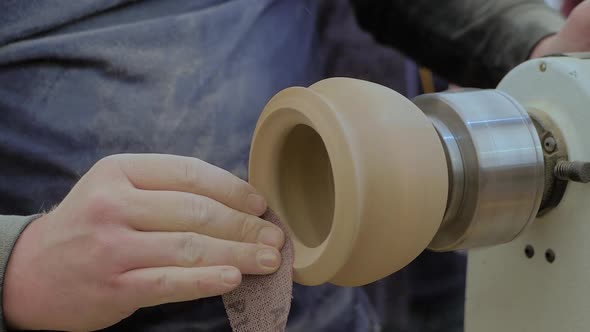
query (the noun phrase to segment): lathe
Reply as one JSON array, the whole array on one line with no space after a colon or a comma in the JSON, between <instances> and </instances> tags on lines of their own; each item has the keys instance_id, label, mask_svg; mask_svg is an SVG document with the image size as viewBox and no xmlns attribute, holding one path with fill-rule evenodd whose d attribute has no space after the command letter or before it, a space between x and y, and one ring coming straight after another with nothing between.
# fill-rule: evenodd
<instances>
[{"instance_id":1,"label":"lathe","mask_svg":"<svg viewBox=\"0 0 590 332\"><path fill-rule=\"evenodd\" d=\"M590 129L590 54L565 54L527 61L514 69L494 89L484 90L473 89L422 95L411 101L384 86L354 79L334 78L321 81L307 88L293 87L278 93L267 105L260 117L253 138L250 159L250 181L267 197L269 204L289 227L295 250L294 281L308 286L329 282L344 286L364 285L393 273L407 265L425 249L440 251L468 250L465 326L466 332L507 331L590 331L590 244Z\"/></svg>"}]
</instances>

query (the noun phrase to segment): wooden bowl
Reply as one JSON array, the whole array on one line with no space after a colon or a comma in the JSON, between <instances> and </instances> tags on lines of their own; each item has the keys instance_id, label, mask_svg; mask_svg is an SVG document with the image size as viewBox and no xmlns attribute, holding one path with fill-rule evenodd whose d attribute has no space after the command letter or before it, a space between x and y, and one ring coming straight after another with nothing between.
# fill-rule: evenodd
<instances>
[{"instance_id":1,"label":"wooden bowl","mask_svg":"<svg viewBox=\"0 0 590 332\"><path fill-rule=\"evenodd\" d=\"M391 274L407 265L425 249L434 236L443 218L447 201L448 187L448 171L442 144L431 122L412 102L391 89L361 80L342 78L333 78L321 81L307 88L295 87L284 90L271 99L260 116L253 138L250 155L249 180L267 198L269 205L288 226L295 250L294 277L296 282L306 285L316 285L328 282L343 286L357 286L367 284Z\"/></svg>"}]
</instances>

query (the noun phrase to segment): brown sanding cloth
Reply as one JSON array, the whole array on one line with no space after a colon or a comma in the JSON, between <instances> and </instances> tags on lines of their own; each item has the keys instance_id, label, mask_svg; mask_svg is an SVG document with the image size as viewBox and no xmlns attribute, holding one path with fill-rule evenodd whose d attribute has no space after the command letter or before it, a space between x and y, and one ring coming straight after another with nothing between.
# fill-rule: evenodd
<instances>
[{"instance_id":1,"label":"brown sanding cloth","mask_svg":"<svg viewBox=\"0 0 590 332\"><path fill-rule=\"evenodd\" d=\"M238 332L281 332L285 330L292 299L292 288L293 264L294 256L292 243L287 235L285 243L281 250L282 260L281 265L275 273L268 275L245 275L240 286L233 291L222 296L226 311L233 331ZM261 218L276 224L288 235L287 228L272 211L268 210Z\"/></svg>"}]
</instances>

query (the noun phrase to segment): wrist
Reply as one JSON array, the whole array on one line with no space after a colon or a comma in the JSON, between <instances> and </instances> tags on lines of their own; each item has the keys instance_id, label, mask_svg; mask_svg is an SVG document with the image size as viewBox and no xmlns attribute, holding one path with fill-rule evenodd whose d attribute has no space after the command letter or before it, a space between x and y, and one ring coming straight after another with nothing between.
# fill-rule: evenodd
<instances>
[{"instance_id":1,"label":"wrist","mask_svg":"<svg viewBox=\"0 0 590 332\"><path fill-rule=\"evenodd\" d=\"M27 295L31 294L30 290L32 278L39 278L28 271L32 264L31 256L33 247L38 243L39 235L39 222L47 216L43 215L35 218L27 225L17 239L13 247L4 271L4 278L2 288L2 310L4 322L9 328L14 329L21 330L29 328L28 324L35 315L30 309L32 299Z\"/></svg>"},{"instance_id":2,"label":"wrist","mask_svg":"<svg viewBox=\"0 0 590 332\"><path fill-rule=\"evenodd\" d=\"M530 54L529 59L532 59L542 57L547 55L550 54L554 44L557 34L553 34L543 38L537 43L533 49Z\"/></svg>"}]
</instances>

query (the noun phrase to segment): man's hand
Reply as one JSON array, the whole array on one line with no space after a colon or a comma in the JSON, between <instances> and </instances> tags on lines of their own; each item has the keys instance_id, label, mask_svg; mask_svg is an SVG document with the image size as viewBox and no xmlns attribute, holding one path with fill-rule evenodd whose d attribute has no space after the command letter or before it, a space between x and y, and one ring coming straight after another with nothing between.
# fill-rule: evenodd
<instances>
[{"instance_id":1,"label":"man's hand","mask_svg":"<svg viewBox=\"0 0 590 332\"><path fill-rule=\"evenodd\" d=\"M542 40L535 48L531 54L531 58L535 58L551 54L571 52L586 52L590 51L590 0L586 0L576 7L570 14L564 27L556 34Z\"/></svg>"},{"instance_id":2,"label":"man's hand","mask_svg":"<svg viewBox=\"0 0 590 332\"><path fill-rule=\"evenodd\" d=\"M279 250L284 242L284 235L278 227L257 217L266 210L266 202L251 186L227 172L196 159L169 155L117 155L100 160L79 182L55 210L31 223L21 235L10 258L3 290L4 312L8 324L17 329L85 331L108 327L130 315L139 308L224 294L236 288L241 281L241 274L270 274L280 266Z\"/></svg>"}]
</instances>

